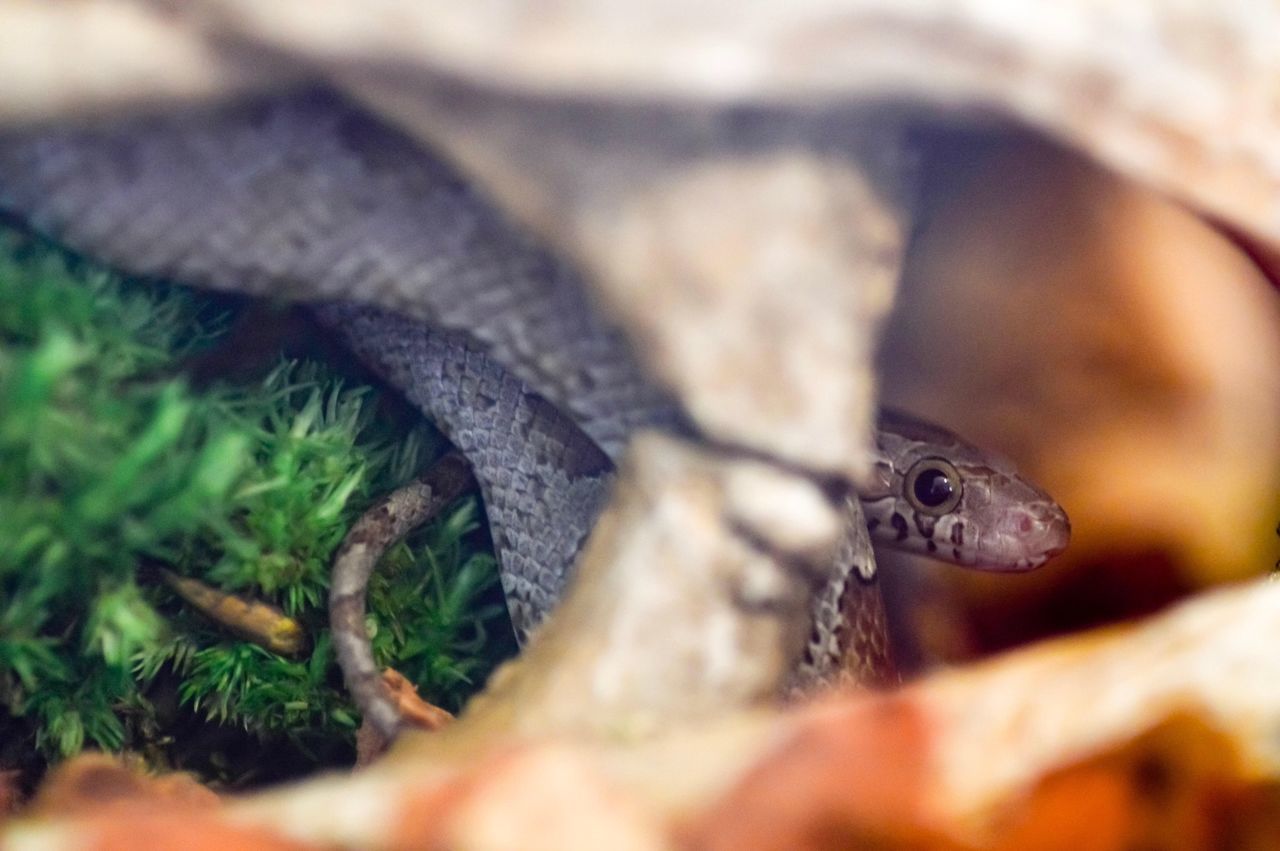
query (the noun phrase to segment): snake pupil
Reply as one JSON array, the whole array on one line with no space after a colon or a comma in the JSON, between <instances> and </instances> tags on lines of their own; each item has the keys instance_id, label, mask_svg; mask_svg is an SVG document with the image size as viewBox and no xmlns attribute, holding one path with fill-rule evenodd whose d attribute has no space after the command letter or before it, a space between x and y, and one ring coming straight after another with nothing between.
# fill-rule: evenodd
<instances>
[{"instance_id":1,"label":"snake pupil","mask_svg":"<svg viewBox=\"0 0 1280 851\"><path fill-rule=\"evenodd\" d=\"M913 487L916 498L923 506L936 507L941 505L951 498L954 493L954 487L950 479L945 471L934 468L922 472L916 479Z\"/></svg>"}]
</instances>

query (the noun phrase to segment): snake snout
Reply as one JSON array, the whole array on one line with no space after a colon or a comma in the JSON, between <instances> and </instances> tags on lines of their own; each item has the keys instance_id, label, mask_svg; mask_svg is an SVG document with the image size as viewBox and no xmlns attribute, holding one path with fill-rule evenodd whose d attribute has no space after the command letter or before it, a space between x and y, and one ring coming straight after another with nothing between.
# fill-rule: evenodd
<instances>
[{"instance_id":1,"label":"snake snout","mask_svg":"<svg viewBox=\"0 0 1280 851\"><path fill-rule=\"evenodd\" d=\"M1017 571L1035 568L1066 549L1070 538L1070 522L1065 512L1054 503L1042 503L1007 508L993 523L988 534L983 536L981 559L997 569Z\"/></svg>"}]
</instances>

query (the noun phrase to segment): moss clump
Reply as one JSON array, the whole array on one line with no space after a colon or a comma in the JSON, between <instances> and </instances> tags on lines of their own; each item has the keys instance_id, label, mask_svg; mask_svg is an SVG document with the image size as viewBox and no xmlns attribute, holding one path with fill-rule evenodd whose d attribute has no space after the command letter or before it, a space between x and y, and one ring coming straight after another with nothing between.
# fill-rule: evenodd
<instances>
[{"instance_id":1,"label":"moss clump","mask_svg":"<svg viewBox=\"0 0 1280 851\"><path fill-rule=\"evenodd\" d=\"M191 357L216 345L231 321L229 303L163 284L126 281L26 234L0 231L0 701L10 718L0 718L1 761L24 747L57 759L91 746L141 751L175 765L200 761L177 740L200 723L239 728L259 738L282 737L315 762L350 744L356 722L329 650L325 604L330 557L354 518L378 495L406 481L443 449L440 437L424 423L398 424L379 414L378 391L351 385L323 362L278 361L252 379L194 390L181 369ZM496 581L492 558L473 541L479 511L472 496L387 558L370 592L376 654L418 683L427 698L454 709L509 647ZM302 625L312 640L308 656L291 660L239 639L184 604L156 579L160 566L277 606ZM248 773L228 760L209 760L226 781Z\"/></svg>"}]
</instances>

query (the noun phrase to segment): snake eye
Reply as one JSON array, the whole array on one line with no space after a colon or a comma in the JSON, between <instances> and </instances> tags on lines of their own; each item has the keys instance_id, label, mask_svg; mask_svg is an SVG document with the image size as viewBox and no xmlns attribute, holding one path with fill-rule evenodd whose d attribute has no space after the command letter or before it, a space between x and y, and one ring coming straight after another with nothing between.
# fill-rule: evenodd
<instances>
[{"instance_id":1,"label":"snake eye","mask_svg":"<svg viewBox=\"0 0 1280 851\"><path fill-rule=\"evenodd\" d=\"M962 493L962 481L959 473L953 465L939 458L926 458L915 463L909 470L905 478L905 495L913 507L929 515L940 516L952 511L959 503Z\"/></svg>"}]
</instances>

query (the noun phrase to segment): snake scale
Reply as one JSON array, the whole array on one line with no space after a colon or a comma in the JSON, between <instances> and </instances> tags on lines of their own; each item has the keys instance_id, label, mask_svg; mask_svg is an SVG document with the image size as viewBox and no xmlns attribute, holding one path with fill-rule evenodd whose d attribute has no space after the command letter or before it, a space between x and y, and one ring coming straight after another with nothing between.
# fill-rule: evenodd
<instances>
[{"instance_id":1,"label":"snake scale","mask_svg":"<svg viewBox=\"0 0 1280 851\"><path fill-rule=\"evenodd\" d=\"M0 138L0 204L77 249L136 274L163 276L199 286L321 302L314 310L350 347L435 421L467 459L479 483L500 557L503 585L517 636L524 639L554 604L606 495L614 466L633 431L651 427L691 435L693 428L673 398L646 379L621 332L592 310L576 272L509 221L451 168L392 130L324 91L306 91L235 105L198 108L83 126L27 129ZM1061 508L1008 464L933 426L887 414L879 434L874 480L859 493L872 535L877 541L959 563L1013 570L1035 567L1065 546L1069 528ZM849 571L871 583L875 570L848 550L834 587L841 588ZM335 581L335 600L359 590L349 582ZM360 637L338 635L339 648Z\"/></svg>"}]
</instances>

